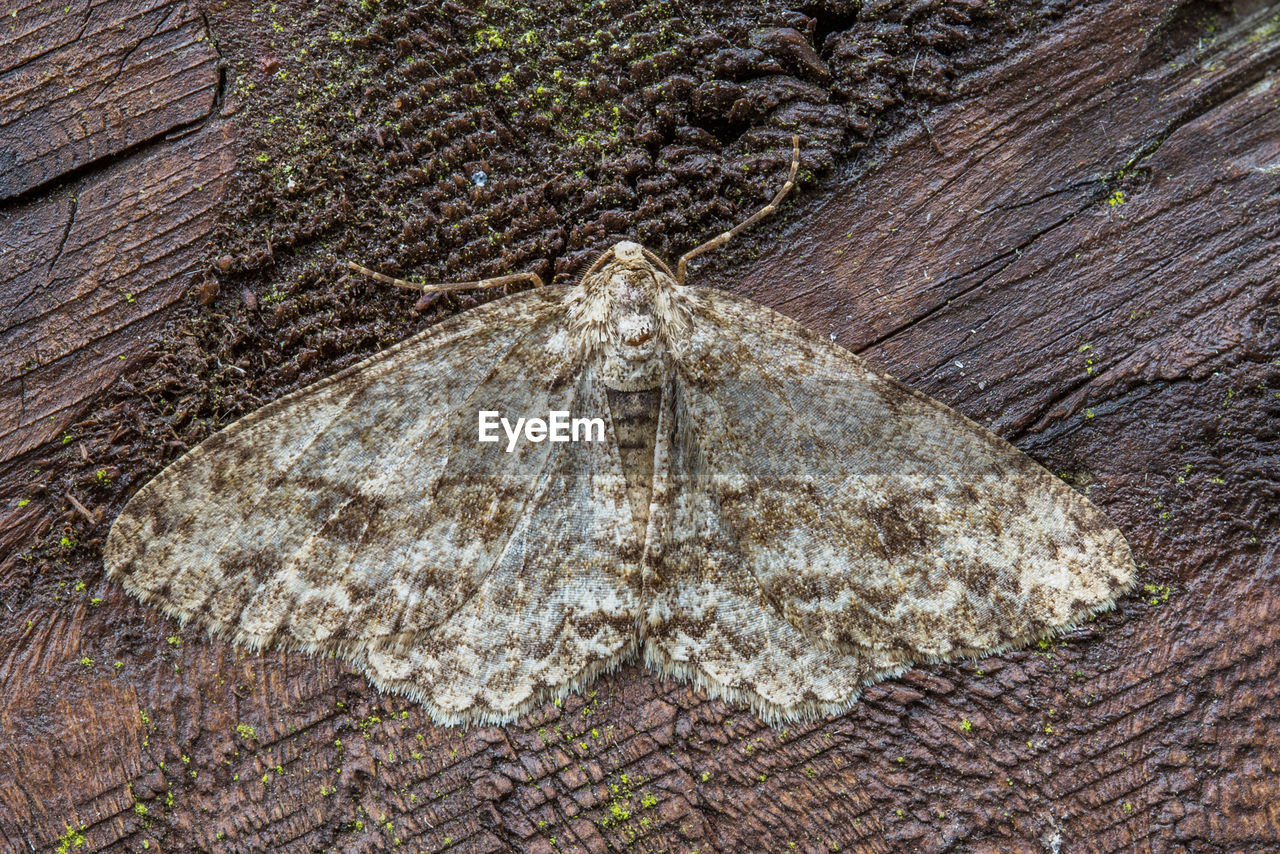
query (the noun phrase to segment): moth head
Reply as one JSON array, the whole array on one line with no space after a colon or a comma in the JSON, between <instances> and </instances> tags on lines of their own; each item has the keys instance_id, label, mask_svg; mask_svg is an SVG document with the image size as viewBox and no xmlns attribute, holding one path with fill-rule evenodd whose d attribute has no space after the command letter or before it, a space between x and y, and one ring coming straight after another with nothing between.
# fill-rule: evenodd
<instances>
[{"instance_id":1,"label":"moth head","mask_svg":"<svg viewBox=\"0 0 1280 854\"><path fill-rule=\"evenodd\" d=\"M605 251L583 277L572 299L575 319L588 345L603 358L604 382L608 387L621 391L638 391L658 387L666 375L668 355L688 326L688 314L683 305L685 299L670 270L656 255L634 242L622 241Z\"/></svg>"}]
</instances>

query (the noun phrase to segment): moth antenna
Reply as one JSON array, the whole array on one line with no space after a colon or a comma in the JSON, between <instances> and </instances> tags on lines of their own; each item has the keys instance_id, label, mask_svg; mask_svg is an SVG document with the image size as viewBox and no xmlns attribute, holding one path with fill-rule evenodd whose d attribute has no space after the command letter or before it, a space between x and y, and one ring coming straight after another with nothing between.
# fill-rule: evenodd
<instances>
[{"instance_id":1,"label":"moth antenna","mask_svg":"<svg viewBox=\"0 0 1280 854\"><path fill-rule=\"evenodd\" d=\"M610 248L601 253L594 263L579 277L579 281L586 279L602 268L607 261L614 257L613 249Z\"/></svg>"},{"instance_id":2,"label":"moth antenna","mask_svg":"<svg viewBox=\"0 0 1280 854\"><path fill-rule=\"evenodd\" d=\"M799 165L799 135L792 135L793 150L789 173L785 183L768 204L753 215L730 230L719 235L684 254L678 261L676 275L677 284L684 285L687 262L700 254L723 247L739 234L761 220L772 214L780 203L795 185L795 179Z\"/></svg>"},{"instance_id":3,"label":"moth antenna","mask_svg":"<svg viewBox=\"0 0 1280 854\"><path fill-rule=\"evenodd\" d=\"M531 272L512 274L472 281L424 284L391 277L347 260L346 267L372 279L402 288L428 293L484 289L522 282L532 282L535 287L543 287L544 283L536 273Z\"/></svg>"}]
</instances>

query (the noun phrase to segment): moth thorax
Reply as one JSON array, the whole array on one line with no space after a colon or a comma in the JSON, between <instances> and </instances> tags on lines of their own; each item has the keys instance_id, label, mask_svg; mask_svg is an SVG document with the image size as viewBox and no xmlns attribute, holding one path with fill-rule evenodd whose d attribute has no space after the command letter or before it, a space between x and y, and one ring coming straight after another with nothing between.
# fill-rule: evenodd
<instances>
[{"instance_id":1,"label":"moth thorax","mask_svg":"<svg viewBox=\"0 0 1280 854\"><path fill-rule=\"evenodd\" d=\"M631 269L619 265L612 269L606 268L610 297L604 353L605 357L603 379L606 386L618 391L641 391L661 386L665 373L666 363L665 331L655 306L655 282L651 271Z\"/></svg>"},{"instance_id":2,"label":"moth thorax","mask_svg":"<svg viewBox=\"0 0 1280 854\"><path fill-rule=\"evenodd\" d=\"M630 392L651 390L658 387L662 384L666 371L665 360L659 357L643 360L629 360L612 353L606 355L603 373L603 382L606 387L618 391Z\"/></svg>"},{"instance_id":3,"label":"moth thorax","mask_svg":"<svg viewBox=\"0 0 1280 854\"><path fill-rule=\"evenodd\" d=\"M604 355L603 380L606 387L619 391L642 391L656 388L662 384L666 371L666 356L662 333L653 315L637 313L624 315L611 325L609 339L605 345Z\"/></svg>"}]
</instances>

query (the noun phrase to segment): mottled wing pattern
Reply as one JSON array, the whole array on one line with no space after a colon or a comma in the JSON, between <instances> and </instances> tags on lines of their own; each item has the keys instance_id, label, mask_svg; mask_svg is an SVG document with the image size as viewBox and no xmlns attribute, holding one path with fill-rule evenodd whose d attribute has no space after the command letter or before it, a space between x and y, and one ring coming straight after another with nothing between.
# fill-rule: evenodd
<instances>
[{"instance_id":1,"label":"mottled wing pattern","mask_svg":"<svg viewBox=\"0 0 1280 854\"><path fill-rule=\"evenodd\" d=\"M361 665L377 684L411 693L443 721L508 720L570 679L589 676L633 650L638 586L627 581L640 555L615 451L597 444L520 443L508 454L507 442L477 443L477 411L490 408L515 417L557 410L600 412L602 391L564 336L564 288L546 288L499 300L465 313L241 419L170 466L135 495L112 528L105 554L106 570L140 598L238 643L340 653Z\"/></svg>"},{"instance_id":2,"label":"mottled wing pattern","mask_svg":"<svg viewBox=\"0 0 1280 854\"><path fill-rule=\"evenodd\" d=\"M655 670L697 684L711 696L746 703L769 722L842 709L855 700L862 684L875 674L895 667L891 658L867 649L844 649L818 642L787 620L759 582L753 554L746 550L734 524L741 521L720 501L726 480L715 470L726 457L700 430L703 425L693 419L682 382L675 380L665 388L658 430L656 470L645 565L645 617L642 627L644 660ZM755 441L745 434L735 441Z\"/></svg>"},{"instance_id":3,"label":"mottled wing pattern","mask_svg":"<svg viewBox=\"0 0 1280 854\"><path fill-rule=\"evenodd\" d=\"M543 469L528 484L525 509L499 557L471 597L446 620L407 644L369 650L365 669L375 685L428 699L437 720L453 723L474 720L496 722L510 719L509 709L523 709L538 701L575 691L601 671L611 669L636 653L641 544L633 525L615 442L567 442L545 456ZM583 412L606 413L603 386L596 381L595 368L587 367L579 382L583 396L591 399Z\"/></svg>"},{"instance_id":4,"label":"mottled wing pattern","mask_svg":"<svg viewBox=\"0 0 1280 854\"><path fill-rule=\"evenodd\" d=\"M646 623L646 659L727 696L746 700L772 719L832 711L855 701L860 685L916 662L978 654L1029 641L1105 608L1133 583L1134 566L1123 537L1090 503L1012 446L958 413L870 368L864 361L761 305L718 292L692 288L694 330L678 358L658 450L669 458L656 483L649 560L653 582Z\"/></svg>"}]
</instances>

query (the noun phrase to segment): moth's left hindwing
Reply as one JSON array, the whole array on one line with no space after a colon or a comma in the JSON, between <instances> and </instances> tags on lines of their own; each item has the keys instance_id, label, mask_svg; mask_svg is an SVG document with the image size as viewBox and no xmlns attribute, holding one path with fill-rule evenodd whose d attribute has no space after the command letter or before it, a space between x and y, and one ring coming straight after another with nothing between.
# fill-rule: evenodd
<instances>
[{"instance_id":1,"label":"moth's left hindwing","mask_svg":"<svg viewBox=\"0 0 1280 854\"><path fill-rule=\"evenodd\" d=\"M1007 443L962 415L870 368L865 362L763 306L719 292L691 288L694 331L676 367L659 446L668 463L655 482L654 534L660 544L646 626L646 657L661 668L694 679L713 691L751 702L763 715L777 719L834 710L853 702L862 684L915 662L973 655L1031 641L1104 609L1133 584L1134 566L1123 536L1088 501Z\"/></svg>"},{"instance_id":2,"label":"moth's left hindwing","mask_svg":"<svg viewBox=\"0 0 1280 854\"><path fill-rule=\"evenodd\" d=\"M633 652L638 593L634 581L639 552L615 449L607 443L521 443L509 454L505 443L477 443L477 411L488 408L519 415L602 406L603 391L563 339L565 289L546 288L485 304L243 418L175 462L135 495L115 523L104 552L107 571L139 598L237 643L336 652L362 665L376 684L414 695L441 721L508 720L541 699L564 691Z\"/></svg>"}]
</instances>

